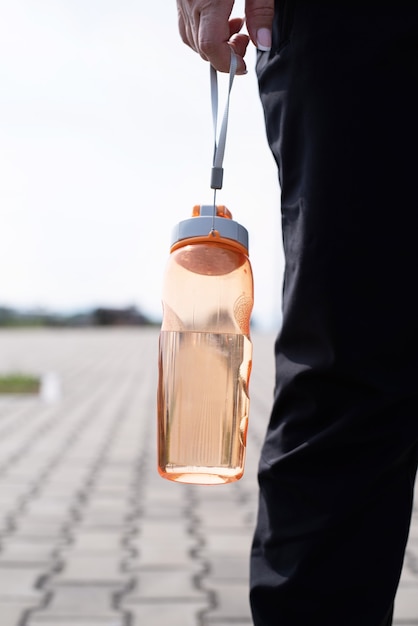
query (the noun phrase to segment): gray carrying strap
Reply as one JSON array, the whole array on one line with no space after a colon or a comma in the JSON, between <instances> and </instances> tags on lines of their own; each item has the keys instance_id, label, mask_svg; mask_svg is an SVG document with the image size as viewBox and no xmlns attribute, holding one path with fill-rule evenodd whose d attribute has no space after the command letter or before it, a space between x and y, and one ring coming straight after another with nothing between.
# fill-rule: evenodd
<instances>
[{"instance_id":1,"label":"gray carrying strap","mask_svg":"<svg viewBox=\"0 0 418 626\"><path fill-rule=\"evenodd\" d=\"M218 103L218 90L217 71L211 64L210 69L210 76L211 92L212 110L214 133L214 149L213 164L211 176L211 188L215 190L222 188L223 178L223 167L222 167L224 156L226 140L228 121L230 95L237 66L237 57L231 47L231 58L229 76L229 82L227 98L218 140L217 139Z\"/></svg>"}]
</instances>

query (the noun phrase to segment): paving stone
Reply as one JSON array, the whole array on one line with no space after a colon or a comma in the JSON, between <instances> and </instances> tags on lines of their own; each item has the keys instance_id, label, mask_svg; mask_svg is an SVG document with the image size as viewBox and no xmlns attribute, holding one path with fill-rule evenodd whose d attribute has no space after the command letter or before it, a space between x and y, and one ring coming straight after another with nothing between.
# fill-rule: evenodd
<instances>
[{"instance_id":1,"label":"paving stone","mask_svg":"<svg viewBox=\"0 0 418 626\"><path fill-rule=\"evenodd\" d=\"M69 484L58 484L47 479L42 484L42 490L39 497L43 499L47 499L55 502L58 507L60 502L63 509L64 508L68 510L80 499L82 490L84 483L79 485L77 483Z\"/></svg>"},{"instance_id":2,"label":"paving stone","mask_svg":"<svg viewBox=\"0 0 418 626\"><path fill-rule=\"evenodd\" d=\"M249 554L252 541L252 533L250 529L238 529L234 532L230 532L217 530L210 533L205 533L205 527L197 529L199 533L203 531L205 542L201 550L201 554L222 554L226 555Z\"/></svg>"},{"instance_id":3,"label":"paving stone","mask_svg":"<svg viewBox=\"0 0 418 626\"><path fill-rule=\"evenodd\" d=\"M75 551L79 554L97 554L95 553L103 554L110 553L115 555L120 554L123 547L120 528L114 528L105 530L89 529L82 527L75 531L75 537L73 542L66 547L69 552Z\"/></svg>"},{"instance_id":4,"label":"paving stone","mask_svg":"<svg viewBox=\"0 0 418 626\"><path fill-rule=\"evenodd\" d=\"M208 606L204 603L190 602L186 603L182 602L160 602L133 605L129 605L128 609L132 617L132 626L196 626L200 625L199 614Z\"/></svg>"},{"instance_id":5,"label":"paving stone","mask_svg":"<svg viewBox=\"0 0 418 626\"><path fill-rule=\"evenodd\" d=\"M101 470L100 475L100 481L102 485L111 486L121 489L121 490L126 489L127 483L131 476L132 471L132 467L122 466L118 466L112 465L107 462L105 467Z\"/></svg>"},{"instance_id":6,"label":"paving stone","mask_svg":"<svg viewBox=\"0 0 418 626\"><path fill-rule=\"evenodd\" d=\"M74 514L70 514L65 518L56 518L45 515L38 515L26 514L15 520L16 531L20 532L22 534L28 533L28 535L35 536L44 536L50 539L59 536L64 526L69 523Z\"/></svg>"},{"instance_id":7,"label":"paving stone","mask_svg":"<svg viewBox=\"0 0 418 626\"><path fill-rule=\"evenodd\" d=\"M192 500L198 502L199 506L205 507L205 505L214 506L223 505L228 506L236 504L239 500L240 482L234 482L232 483L213 486L189 485L189 489Z\"/></svg>"},{"instance_id":8,"label":"paving stone","mask_svg":"<svg viewBox=\"0 0 418 626\"><path fill-rule=\"evenodd\" d=\"M21 540L27 539L39 542L45 542L49 544L59 541L63 535L63 525L49 519L39 518L27 517L22 519L17 520L15 529L4 535L5 541L11 534L15 538Z\"/></svg>"},{"instance_id":9,"label":"paving stone","mask_svg":"<svg viewBox=\"0 0 418 626\"><path fill-rule=\"evenodd\" d=\"M180 503L177 507L169 508L163 501L159 502L149 503L142 499L138 502L138 506L141 512L141 519L138 523L142 524L146 520L151 522L154 521L169 517L170 520L183 520L187 517L188 509L188 505L185 503Z\"/></svg>"},{"instance_id":10,"label":"paving stone","mask_svg":"<svg viewBox=\"0 0 418 626\"><path fill-rule=\"evenodd\" d=\"M192 601L204 601L208 598L206 592L197 589L195 585L194 575L190 571L185 571L178 569L159 568L158 570L139 572L136 577L137 583L136 589L131 593L127 595L123 605L125 606L142 601L157 600L162 602L169 601L183 602Z\"/></svg>"},{"instance_id":11,"label":"paving stone","mask_svg":"<svg viewBox=\"0 0 418 626\"><path fill-rule=\"evenodd\" d=\"M128 547L133 551L137 561L141 567L149 565L161 563L161 565L190 564L193 559L193 555L199 544L192 536L178 537L175 535L171 538L154 536L150 537L141 535L127 542Z\"/></svg>"},{"instance_id":12,"label":"paving stone","mask_svg":"<svg viewBox=\"0 0 418 626\"><path fill-rule=\"evenodd\" d=\"M143 493L140 494L140 502L145 508L149 516L153 515L157 515L160 520L169 519L184 515L191 507L184 497L170 498L165 498L163 493L159 494L157 486L152 498Z\"/></svg>"},{"instance_id":13,"label":"paving stone","mask_svg":"<svg viewBox=\"0 0 418 626\"><path fill-rule=\"evenodd\" d=\"M44 622L51 624L52 621L55 626L63 626L64 620L86 620L87 623L95 620L99 622L114 623L118 624L120 620L120 612L113 608L114 597L119 588L115 587L106 588L92 585L87 586L79 585L69 585L64 587L53 588L47 606L33 613L31 619L31 624L38 624Z\"/></svg>"},{"instance_id":14,"label":"paving stone","mask_svg":"<svg viewBox=\"0 0 418 626\"><path fill-rule=\"evenodd\" d=\"M130 501L130 492L132 487L128 478L124 484L109 484L102 481L94 486L94 496L103 501L105 501L119 507L124 506Z\"/></svg>"},{"instance_id":15,"label":"paving stone","mask_svg":"<svg viewBox=\"0 0 418 626\"><path fill-rule=\"evenodd\" d=\"M14 483L13 481L3 480L0 479L0 510L5 512L20 509L34 490L34 485L28 482L30 481Z\"/></svg>"},{"instance_id":16,"label":"paving stone","mask_svg":"<svg viewBox=\"0 0 418 626\"><path fill-rule=\"evenodd\" d=\"M127 511L109 506L95 506L83 511L80 523L80 527L84 529L97 529L114 528L119 529L127 524Z\"/></svg>"},{"instance_id":17,"label":"paving stone","mask_svg":"<svg viewBox=\"0 0 418 626\"><path fill-rule=\"evenodd\" d=\"M62 524L71 514L71 501L63 501L44 498L38 498L30 502L25 508L25 515L30 516L38 517L50 520L52 524Z\"/></svg>"},{"instance_id":18,"label":"paving stone","mask_svg":"<svg viewBox=\"0 0 418 626\"><path fill-rule=\"evenodd\" d=\"M204 579L205 581L209 581L208 584L213 580L220 581L242 581L248 584L249 576L249 554L232 555L226 556L223 554L212 554L208 554L208 572Z\"/></svg>"},{"instance_id":19,"label":"paving stone","mask_svg":"<svg viewBox=\"0 0 418 626\"><path fill-rule=\"evenodd\" d=\"M171 546L167 546L167 544L162 544L154 542L149 544L139 545L136 549L136 556L130 558L127 564L127 570L131 572L156 567L182 568L190 568L195 560L191 553L191 549L186 548L175 544ZM138 546L136 542L134 545Z\"/></svg>"},{"instance_id":20,"label":"paving stone","mask_svg":"<svg viewBox=\"0 0 418 626\"><path fill-rule=\"evenodd\" d=\"M225 620L222 618L215 618L211 619L210 617L208 622L206 618L204 618L200 626L209 626L207 625L214 626L246 626L254 624L251 618L246 619L242 618L238 619Z\"/></svg>"},{"instance_id":21,"label":"paving stone","mask_svg":"<svg viewBox=\"0 0 418 626\"><path fill-rule=\"evenodd\" d=\"M84 483L90 475L91 469L91 460L85 468L84 462L67 457L65 460L66 466L57 468L52 476L49 477L45 483L45 487L49 490L53 490L59 493L68 493L69 488L71 490Z\"/></svg>"},{"instance_id":22,"label":"paving stone","mask_svg":"<svg viewBox=\"0 0 418 626\"><path fill-rule=\"evenodd\" d=\"M417 583L412 585L400 585L395 601L395 616L397 621L416 620L418 623L418 579Z\"/></svg>"},{"instance_id":23,"label":"paving stone","mask_svg":"<svg viewBox=\"0 0 418 626\"><path fill-rule=\"evenodd\" d=\"M228 619L213 617L213 618L205 616L202 620L199 626L246 626L254 624L250 615L248 618Z\"/></svg>"},{"instance_id":24,"label":"paving stone","mask_svg":"<svg viewBox=\"0 0 418 626\"><path fill-rule=\"evenodd\" d=\"M405 565L402 571L400 586L403 585L409 586L407 585L417 584L417 594L418 592L418 588L417 573L410 569Z\"/></svg>"},{"instance_id":25,"label":"paving stone","mask_svg":"<svg viewBox=\"0 0 418 626\"><path fill-rule=\"evenodd\" d=\"M28 610L32 607L30 603L8 602L0 599L0 622L1 626L19 626L23 617Z\"/></svg>"},{"instance_id":26,"label":"paving stone","mask_svg":"<svg viewBox=\"0 0 418 626\"><path fill-rule=\"evenodd\" d=\"M172 519L168 517L164 519L154 520L150 520L145 517L139 521L140 532L140 536L146 541L155 539L159 541L170 543L190 540L191 536L189 528L192 526L191 520L190 522L185 515L181 519Z\"/></svg>"},{"instance_id":27,"label":"paving stone","mask_svg":"<svg viewBox=\"0 0 418 626\"><path fill-rule=\"evenodd\" d=\"M211 581L204 584L205 589L212 591L215 595L216 601L216 606L208 611L205 615L203 621L204 626L208 626L213 624L217 624L221 621L231 622L240 621L252 623L251 613L248 596L248 585L244 583L234 582L228 582L214 583Z\"/></svg>"},{"instance_id":28,"label":"paving stone","mask_svg":"<svg viewBox=\"0 0 418 626\"><path fill-rule=\"evenodd\" d=\"M412 541L418 541L418 522L413 522L415 523L411 524L409 536L409 540ZM418 512L414 514L416 515L417 519L418 517Z\"/></svg>"},{"instance_id":29,"label":"paving stone","mask_svg":"<svg viewBox=\"0 0 418 626\"><path fill-rule=\"evenodd\" d=\"M53 549L51 544L40 543L28 540L16 539L13 535L3 542L0 554L0 566L7 565L17 564L21 566L25 564L43 566L50 564L53 557Z\"/></svg>"},{"instance_id":30,"label":"paving stone","mask_svg":"<svg viewBox=\"0 0 418 626\"><path fill-rule=\"evenodd\" d=\"M102 617L84 617L80 619L79 617L71 618L64 618L60 615L54 614L37 615L33 615L25 622L25 626L104 626L126 626L126 622L122 616L108 617L110 618ZM17 626L17 624L13 624L13 626Z\"/></svg>"},{"instance_id":31,"label":"paving stone","mask_svg":"<svg viewBox=\"0 0 418 626\"><path fill-rule=\"evenodd\" d=\"M125 498L116 498L99 491L100 483L95 483L94 487L89 495L86 507L87 512L99 511L100 512L114 511L116 506L121 515L125 512L121 509L121 503L126 504L128 501L129 493L125 480L125 487L126 493Z\"/></svg>"},{"instance_id":32,"label":"paving stone","mask_svg":"<svg viewBox=\"0 0 418 626\"><path fill-rule=\"evenodd\" d=\"M122 570L118 556L109 556L101 554L96 554L93 559L90 555L74 551L65 556L64 565L64 569L53 579L56 585L68 584L101 585L117 585L124 582L126 576Z\"/></svg>"},{"instance_id":33,"label":"paving stone","mask_svg":"<svg viewBox=\"0 0 418 626\"><path fill-rule=\"evenodd\" d=\"M28 481L20 482L16 485L15 483L2 479L4 480L0 480L0 507L12 507L23 498L27 497L27 494L31 492L28 483Z\"/></svg>"},{"instance_id":34,"label":"paving stone","mask_svg":"<svg viewBox=\"0 0 418 626\"><path fill-rule=\"evenodd\" d=\"M13 521L9 513L4 514L3 516L0 512L0 538L8 533L12 530L13 526Z\"/></svg>"},{"instance_id":35,"label":"paving stone","mask_svg":"<svg viewBox=\"0 0 418 626\"><path fill-rule=\"evenodd\" d=\"M218 503L216 507L211 504L199 505L196 511L200 520L205 529L231 529L234 531L239 527L244 527L248 525L247 518L248 514L248 510L247 506L241 506L236 503Z\"/></svg>"},{"instance_id":36,"label":"paving stone","mask_svg":"<svg viewBox=\"0 0 418 626\"><path fill-rule=\"evenodd\" d=\"M0 602L9 601L15 602L26 601L37 603L43 593L35 587L43 573L40 568L33 566L26 565L23 567L16 567L8 565L0 565Z\"/></svg>"}]
</instances>

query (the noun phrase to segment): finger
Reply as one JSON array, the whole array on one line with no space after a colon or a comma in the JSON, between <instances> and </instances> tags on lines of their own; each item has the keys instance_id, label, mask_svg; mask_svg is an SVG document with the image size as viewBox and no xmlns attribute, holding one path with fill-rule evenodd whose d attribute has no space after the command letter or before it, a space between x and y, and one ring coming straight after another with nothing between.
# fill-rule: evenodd
<instances>
[{"instance_id":1,"label":"finger","mask_svg":"<svg viewBox=\"0 0 418 626\"><path fill-rule=\"evenodd\" d=\"M243 59L245 55L249 41L250 41L248 35L242 34L236 34L231 37L229 42L235 53L237 55L238 61L242 60L245 66L245 63ZM237 71L237 73L243 73L241 70L241 72Z\"/></svg>"},{"instance_id":2,"label":"finger","mask_svg":"<svg viewBox=\"0 0 418 626\"><path fill-rule=\"evenodd\" d=\"M244 65L241 65L241 73L245 72L244 68L245 63L243 60L246 52L248 44L250 40L248 34L240 34L239 32L245 23L245 19L241 18L232 18L229 23L230 33L229 44L233 49L238 58L240 56L244 64Z\"/></svg>"},{"instance_id":3,"label":"finger","mask_svg":"<svg viewBox=\"0 0 418 626\"><path fill-rule=\"evenodd\" d=\"M229 72L231 56L231 45L237 55L237 74L242 74L246 73L246 66L243 58L249 39L247 35L241 35L237 32L242 26L243 22L239 17L223 23L219 22L215 27L212 21L210 28L206 22L203 12L200 17L199 38L199 51L202 57L207 59L215 69L221 72ZM206 35L210 32L210 37Z\"/></svg>"},{"instance_id":4,"label":"finger","mask_svg":"<svg viewBox=\"0 0 418 626\"><path fill-rule=\"evenodd\" d=\"M230 37L235 34L239 32L241 30L245 23L245 19L243 18L233 18L229 20L229 31Z\"/></svg>"},{"instance_id":5,"label":"finger","mask_svg":"<svg viewBox=\"0 0 418 626\"><path fill-rule=\"evenodd\" d=\"M251 40L258 49L263 50L269 50L271 46L271 35L272 23L274 15L274 0L246 0L246 19L247 27Z\"/></svg>"}]
</instances>

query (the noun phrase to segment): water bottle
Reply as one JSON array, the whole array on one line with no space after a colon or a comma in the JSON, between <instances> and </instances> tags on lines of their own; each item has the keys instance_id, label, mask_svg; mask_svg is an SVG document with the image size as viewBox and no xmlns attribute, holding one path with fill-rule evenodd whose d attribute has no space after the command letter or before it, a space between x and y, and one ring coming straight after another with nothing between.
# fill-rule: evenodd
<instances>
[{"instance_id":1,"label":"water bottle","mask_svg":"<svg viewBox=\"0 0 418 626\"><path fill-rule=\"evenodd\" d=\"M252 360L252 344L250 338L250 318L253 305L253 276L248 254L248 234L246 229L234 220L225 206L198 206L193 208L193 217L179 223L174 229L171 250L163 282L163 318L159 340L158 423L158 469L161 477L178 482L200 484L222 484L236 481L242 477L244 469L249 408L249 383Z\"/></svg>"}]
</instances>

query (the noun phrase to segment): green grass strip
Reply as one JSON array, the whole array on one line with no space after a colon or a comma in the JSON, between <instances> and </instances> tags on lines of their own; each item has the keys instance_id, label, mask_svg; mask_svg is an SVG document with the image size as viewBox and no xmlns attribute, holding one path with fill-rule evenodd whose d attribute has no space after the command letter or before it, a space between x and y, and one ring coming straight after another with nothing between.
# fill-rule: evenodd
<instances>
[{"instance_id":1,"label":"green grass strip","mask_svg":"<svg viewBox=\"0 0 418 626\"><path fill-rule=\"evenodd\" d=\"M38 377L30 375L18 373L12 373L0 375L0 394L34 394L39 392L40 386L40 380Z\"/></svg>"}]
</instances>

